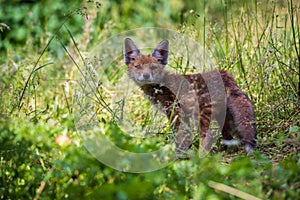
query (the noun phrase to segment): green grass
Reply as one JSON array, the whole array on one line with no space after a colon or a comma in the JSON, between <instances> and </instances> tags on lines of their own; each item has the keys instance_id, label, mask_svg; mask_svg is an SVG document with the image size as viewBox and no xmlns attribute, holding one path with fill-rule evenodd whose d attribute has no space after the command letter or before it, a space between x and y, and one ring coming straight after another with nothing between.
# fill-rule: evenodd
<instances>
[{"instance_id":1,"label":"green grass","mask_svg":"<svg viewBox=\"0 0 300 200\"><path fill-rule=\"evenodd\" d=\"M245 198L245 193L263 199L296 199L300 194L300 179L299 126L300 116L299 109L300 45L299 2L290 0L243 1L231 0L186 2L179 0L170 2L161 0L155 3L124 1L101 2L101 6L94 1L71 5L58 1L52 4L48 1L17 6L13 2L0 9L1 14L4 9L13 11L5 16L0 14L0 22L9 26L11 30L0 23L1 42L0 113L0 199L102 199L232 199ZM254 104L258 134L258 149L251 155L246 155L242 148L230 149L224 152L217 148L209 155L200 159L195 152L189 160L177 160L161 170L148 173L136 174L117 171L101 163L86 150L83 137L75 128L79 110L78 102L78 92L82 86L82 70L86 65L85 58L95 46L120 32L139 27L152 27L150 26L174 29L199 42L208 52L203 59L212 59L217 68L225 69L233 74L241 88L248 94ZM94 108L102 134L119 147L132 152L149 152L157 149L171 141L174 134L169 128L167 120L153 108L137 88L128 96L124 96L122 76L126 84L126 69L121 54L111 66L105 66L101 80L90 83L99 86L96 91L97 98ZM117 121L126 117L145 131L147 138L132 137ZM194 68L186 68L186 60L179 58L170 63L169 70L195 72ZM66 135L71 140L60 146L57 140L62 135ZM237 193L231 194L231 190Z\"/></svg>"}]
</instances>

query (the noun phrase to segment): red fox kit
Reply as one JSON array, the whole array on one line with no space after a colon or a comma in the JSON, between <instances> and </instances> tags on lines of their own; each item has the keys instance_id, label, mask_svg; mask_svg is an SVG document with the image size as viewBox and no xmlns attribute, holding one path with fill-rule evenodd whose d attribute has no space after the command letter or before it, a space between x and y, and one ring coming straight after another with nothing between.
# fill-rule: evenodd
<instances>
[{"instance_id":1,"label":"red fox kit","mask_svg":"<svg viewBox=\"0 0 300 200\"><path fill-rule=\"evenodd\" d=\"M177 132L175 139L176 151L181 152L187 150L193 142L192 130L188 130L186 127L192 129L196 128L201 137L202 149L206 150L208 146L210 134L209 127L212 115L212 101L205 81L204 76L213 78L214 73L208 72L200 74L182 75L171 73L164 69L168 61L169 44L167 40L162 41L153 51L150 55L142 55L139 49L130 38L126 38L124 42L124 58L125 62L128 67L128 75L143 91L149 99L151 103L158 106L163 113L165 113ZM232 134L236 131L240 139L240 142L244 147L247 152L253 151L256 144L256 129L254 125L254 112L250 100L238 86L232 76L225 71L219 69L218 74L220 75L224 85L226 94L224 98L226 112L224 124L222 128L222 136L224 140L233 140ZM222 120L215 116L216 119L222 127Z\"/></svg>"}]
</instances>

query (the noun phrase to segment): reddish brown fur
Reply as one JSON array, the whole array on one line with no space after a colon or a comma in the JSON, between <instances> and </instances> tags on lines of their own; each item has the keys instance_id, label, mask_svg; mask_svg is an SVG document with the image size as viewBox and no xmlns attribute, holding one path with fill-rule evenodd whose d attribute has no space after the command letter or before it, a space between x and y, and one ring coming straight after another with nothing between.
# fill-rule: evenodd
<instances>
[{"instance_id":1,"label":"reddish brown fur","mask_svg":"<svg viewBox=\"0 0 300 200\"><path fill-rule=\"evenodd\" d=\"M213 77L213 72L207 72L202 74L180 75L167 72L164 69L165 63L159 59L167 57L167 54L160 57L159 52L166 53L168 50L168 46L164 49L155 49L152 55L141 55L133 42L129 41L125 42L125 46L127 44L130 51L125 52L125 61L128 66L128 73L131 79L135 81L149 98L152 103L159 106L161 110L165 113L178 132L175 141L178 150L186 150L191 143L192 137L184 131L179 129L180 125L184 117L185 113L191 113L195 104L194 100L187 101L194 98L190 95L196 95L196 100L198 103L199 108L200 124L199 124L202 141L204 141L209 133L209 127L211 120L212 111L211 98L205 81L203 77ZM218 70L225 86L226 94L224 101L226 101L226 115L224 125L222 129L222 135L224 140L232 140L232 133L236 131L240 138L241 144L244 145L247 151L252 151L256 143L256 130L254 124L254 114L251 102L241 89L237 85L232 76L227 71ZM183 84L182 88L179 87L184 79L189 84ZM222 127L222 120L215 116L215 117ZM161 43L159 47L166 45ZM138 55L132 56L133 52ZM176 92L182 90L178 95ZM195 93L191 93L188 91L195 91Z\"/></svg>"}]
</instances>

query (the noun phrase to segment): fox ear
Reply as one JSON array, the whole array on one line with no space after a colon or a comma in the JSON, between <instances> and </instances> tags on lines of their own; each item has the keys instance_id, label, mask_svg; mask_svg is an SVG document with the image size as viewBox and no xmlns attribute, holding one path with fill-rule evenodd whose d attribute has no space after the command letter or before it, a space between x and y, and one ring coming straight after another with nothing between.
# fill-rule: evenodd
<instances>
[{"instance_id":1,"label":"fox ear","mask_svg":"<svg viewBox=\"0 0 300 200\"><path fill-rule=\"evenodd\" d=\"M165 41L160 42L160 44L155 48L151 54L151 56L155 57L161 64L166 65L168 62L169 43L167 40L163 40Z\"/></svg>"},{"instance_id":2,"label":"fox ear","mask_svg":"<svg viewBox=\"0 0 300 200\"><path fill-rule=\"evenodd\" d=\"M130 38L126 38L124 41L124 47L123 52L124 56L124 60L126 64L126 65L131 64L129 63L136 59L136 57L141 55L140 50L138 48Z\"/></svg>"}]
</instances>

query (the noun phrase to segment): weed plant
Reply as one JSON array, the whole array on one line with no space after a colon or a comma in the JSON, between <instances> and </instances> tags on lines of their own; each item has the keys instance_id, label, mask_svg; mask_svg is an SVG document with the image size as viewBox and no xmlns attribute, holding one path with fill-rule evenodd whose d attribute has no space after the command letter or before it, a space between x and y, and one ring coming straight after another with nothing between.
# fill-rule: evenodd
<instances>
[{"instance_id":1,"label":"weed plant","mask_svg":"<svg viewBox=\"0 0 300 200\"><path fill-rule=\"evenodd\" d=\"M0 14L1 51L0 105L0 199L140 199L297 199L300 194L300 154L299 125L300 33L299 2L291 0L252 0L184 1L180 0L170 1L161 0L156 2L111 1L107 2L87 1L68 12L61 10L65 15L50 26L42 26L43 21L51 22L50 14L55 14L59 8L64 9L66 4L59 1L53 3L49 1L27 4L20 0L21 7L17 7L13 1L0 9L0 13L4 13L4 9L22 11L24 15L20 18L7 14L13 20L9 21ZM217 68L229 70L252 101L255 109L258 134L258 150L249 156L240 148L229 148L226 152L217 147L209 156L201 158L193 154L189 160L177 160L165 168L150 173L134 174L117 171L103 164L90 155L83 145L82 135L78 133L74 123L77 111L76 92L82 86L79 78L87 64L85 59L91 49L115 34L133 28L150 26L170 28L190 37L202 44L206 51L205 59L211 59ZM117 83L127 73L121 54L112 65L105 69L103 81L92 81L98 98L94 103L98 121L103 134L119 147L134 152L151 152L170 142L174 134L165 118L150 105L137 88L128 96L117 95L115 91ZM133 137L117 123L126 115L131 123L138 124L146 134L147 138ZM23 24L32 23L29 27L20 26L26 35L21 42L10 40L16 32L11 32L22 17L26 18ZM181 73L189 61L177 59L169 65L169 69ZM39 11L45 11L48 6L54 11L48 15L38 16ZM185 73L194 73L196 69L190 68ZM37 22L26 19L32 15Z\"/></svg>"}]
</instances>

